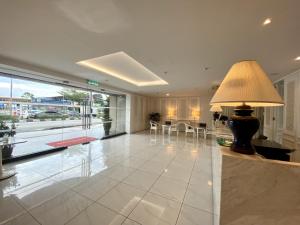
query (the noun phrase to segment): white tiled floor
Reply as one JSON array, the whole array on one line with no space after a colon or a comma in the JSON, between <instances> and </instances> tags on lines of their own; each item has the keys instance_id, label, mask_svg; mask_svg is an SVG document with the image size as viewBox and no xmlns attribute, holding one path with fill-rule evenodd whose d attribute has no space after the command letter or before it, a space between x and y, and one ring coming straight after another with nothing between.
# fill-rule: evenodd
<instances>
[{"instance_id":1,"label":"white tiled floor","mask_svg":"<svg viewBox=\"0 0 300 225\"><path fill-rule=\"evenodd\" d=\"M183 135L168 137L157 136L146 133L132 134L101 141L96 141L87 145L74 146L64 151L21 162L5 165L5 168L17 170L18 174L10 179L0 182L0 224L13 225L58 225L62 224L73 225L142 225L213 225L212 203L211 150L209 146L209 140L187 138Z\"/></svg>"}]
</instances>

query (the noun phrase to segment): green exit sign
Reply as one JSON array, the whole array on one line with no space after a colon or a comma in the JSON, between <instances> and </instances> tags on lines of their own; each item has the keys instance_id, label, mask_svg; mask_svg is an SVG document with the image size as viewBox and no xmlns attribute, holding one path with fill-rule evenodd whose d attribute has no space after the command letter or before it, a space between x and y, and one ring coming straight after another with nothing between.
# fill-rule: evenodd
<instances>
[{"instance_id":1,"label":"green exit sign","mask_svg":"<svg viewBox=\"0 0 300 225\"><path fill-rule=\"evenodd\" d=\"M98 86L97 87L99 86L99 82L94 80L87 80L87 84L94 86Z\"/></svg>"}]
</instances>

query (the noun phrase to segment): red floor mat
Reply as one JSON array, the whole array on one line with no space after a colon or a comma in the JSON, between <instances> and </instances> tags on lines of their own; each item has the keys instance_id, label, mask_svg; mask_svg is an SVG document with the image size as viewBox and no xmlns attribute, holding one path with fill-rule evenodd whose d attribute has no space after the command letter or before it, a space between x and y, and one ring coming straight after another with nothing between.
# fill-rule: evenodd
<instances>
[{"instance_id":1,"label":"red floor mat","mask_svg":"<svg viewBox=\"0 0 300 225\"><path fill-rule=\"evenodd\" d=\"M90 137L77 137L79 138L66 139L68 140L53 142L47 143L47 145L54 147L66 147L79 144L85 143L97 140L96 138Z\"/></svg>"}]
</instances>

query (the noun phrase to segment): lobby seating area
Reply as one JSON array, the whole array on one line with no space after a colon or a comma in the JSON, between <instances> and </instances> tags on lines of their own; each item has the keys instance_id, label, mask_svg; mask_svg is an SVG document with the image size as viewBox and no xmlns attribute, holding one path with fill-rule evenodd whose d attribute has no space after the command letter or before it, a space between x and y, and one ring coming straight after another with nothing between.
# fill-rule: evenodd
<instances>
[{"instance_id":1,"label":"lobby seating area","mask_svg":"<svg viewBox=\"0 0 300 225\"><path fill-rule=\"evenodd\" d=\"M151 121L149 122L150 126L150 134L159 134L171 136L174 133L177 137L179 134L183 134L186 136L191 136L194 138L202 138L206 139L208 136L215 135L219 136L223 134L224 135L232 136L230 131L227 125L227 123L217 120L213 121L212 123L213 125L211 129L208 129L206 123L197 123L193 121L177 121L171 120L173 121L167 121L163 124L160 123L155 121Z\"/></svg>"}]
</instances>

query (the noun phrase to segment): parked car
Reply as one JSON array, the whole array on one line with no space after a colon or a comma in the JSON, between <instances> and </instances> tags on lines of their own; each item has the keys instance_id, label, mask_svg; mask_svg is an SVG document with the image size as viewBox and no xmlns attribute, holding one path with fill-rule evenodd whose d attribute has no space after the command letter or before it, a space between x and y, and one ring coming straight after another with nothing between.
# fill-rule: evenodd
<instances>
[{"instance_id":1,"label":"parked car","mask_svg":"<svg viewBox=\"0 0 300 225\"><path fill-rule=\"evenodd\" d=\"M29 111L28 111L27 115L25 114L24 118L35 118L36 115L40 113L42 113L42 111L40 110L31 110Z\"/></svg>"},{"instance_id":2,"label":"parked car","mask_svg":"<svg viewBox=\"0 0 300 225\"><path fill-rule=\"evenodd\" d=\"M67 114L69 117L81 117L81 114L79 112L75 111L68 111Z\"/></svg>"},{"instance_id":3,"label":"parked car","mask_svg":"<svg viewBox=\"0 0 300 225\"><path fill-rule=\"evenodd\" d=\"M46 119L57 118L61 118L66 117L66 116L59 112L55 111L46 111L42 112L35 114L33 118L38 119Z\"/></svg>"}]
</instances>

